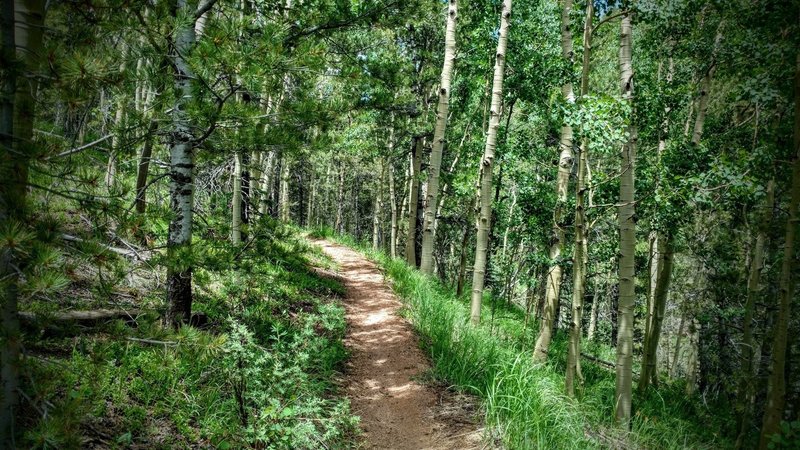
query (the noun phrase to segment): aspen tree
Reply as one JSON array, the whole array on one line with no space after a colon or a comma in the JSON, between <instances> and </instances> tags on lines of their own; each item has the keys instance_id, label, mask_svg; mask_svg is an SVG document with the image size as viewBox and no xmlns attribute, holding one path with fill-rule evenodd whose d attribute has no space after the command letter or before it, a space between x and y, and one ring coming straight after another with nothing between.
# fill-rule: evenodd
<instances>
[{"instance_id":1,"label":"aspen tree","mask_svg":"<svg viewBox=\"0 0 800 450\"><path fill-rule=\"evenodd\" d=\"M439 180L446 129L449 111L450 88L455 59L456 45L457 0L449 0L445 38L445 50L436 116L436 120L428 173L428 185L422 227L422 240L420 269L423 273L431 274L433 270L433 256L435 225L437 212L439 191Z\"/></svg>"},{"instance_id":2,"label":"aspen tree","mask_svg":"<svg viewBox=\"0 0 800 450\"><path fill-rule=\"evenodd\" d=\"M771 360L771 373L769 377L768 391L759 445L759 450L766 450L773 435L779 432L786 399L786 354L791 304L794 294L795 280L793 274L795 266L795 242L797 225L800 220L798 209L800 202L800 53L797 53L794 86L794 113L793 146L794 160L792 164L792 179L788 218L786 226L783 257L777 306L778 312L773 338Z\"/></svg>"},{"instance_id":3,"label":"aspen tree","mask_svg":"<svg viewBox=\"0 0 800 450\"><path fill-rule=\"evenodd\" d=\"M194 153L195 141L187 109L193 98L192 84L195 77L190 66L185 58L195 46L196 36L194 25L198 18L213 6L215 0L208 0L200 4L195 11L186 0L176 0L174 15L182 18L189 17L191 21L178 21L178 26L174 33L171 56L173 71L173 83L176 96L173 103L169 147L170 156L169 173L170 208L172 213L167 244L167 255L170 262L167 275L167 293L168 307L166 322L175 326L190 320L192 303L192 266L178 260L191 246L192 239L194 184Z\"/></svg>"},{"instance_id":4,"label":"aspen tree","mask_svg":"<svg viewBox=\"0 0 800 450\"><path fill-rule=\"evenodd\" d=\"M773 178L767 183L766 195L762 208L755 244L752 253L747 284L747 293L743 323L743 338L741 360L741 371L738 390L738 401L740 429L736 444L736 448L741 448L746 434L749 430L755 393L754 365L755 345L753 333L753 315L757 298L761 290L761 272L764 267L765 248L772 220L774 205L775 182Z\"/></svg>"},{"instance_id":5,"label":"aspen tree","mask_svg":"<svg viewBox=\"0 0 800 450\"><path fill-rule=\"evenodd\" d=\"M420 185L420 181L419 176L421 168L421 163L423 147L423 141L421 137L414 137L410 165L409 196L408 221L408 228L406 237L405 250L406 261L409 265L416 266L416 230L417 218L418 200Z\"/></svg>"},{"instance_id":6,"label":"aspen tree","mask_svg":"<svg viewBox=\"0 0 800 450\"><path fill-rule=\"evenodd\" d=\"M580 346L582 327L583 300L585 291L587 238L586 231L586 217L584 203L586 191L586 177L589 146L588 138L584 136L582 139L577 172L575 217L575 237L573 259L573 276L572 313L568 349L567 368L565 376L565 388L567 396L574 396L574 386L576 377L582 382L580 371ZM583 40L583 57L580 95L584 99L588 94L588 80L591 58L592 23L594 14L593 5L591 1L586 6Z\"/></svg>"},{"instance_id":7,"label":"aspen tree","mask_svg":"<svg viewBox=\"0 0 800 450\"><path fill-rule=\"evenodd\" d=\"M2 63L2 104L0 110L0 192L0 224L22 224L26 221L28 174L35 114L37 83L33 77L18 76L18 70L22 69L25 74L37 73L41 62L43 34L45 17L45 3L41 0L3 0L0 16L2 20L0 59ZM10 246L4 243L0 249L0 287L2 298L0 314L0 379L2 383L2 397L0 401L0 448L14 448L15 418L19 402L19 379L21 359L21 339L18 309L20 277L17 258Z\"/></svg>"},{"instance_id":8,"label":"aspen tree","mask_svg":"<svg viewBox=\"0 0 800 450\"><path fill-rule=\"evenodd\" d=\"M544 311L542 317L533 355L534 361L546 361L556 318L562 274L561 256L566 239L565 232L562 226L567 198L568 185L573 163L573 131L571 126L565 123L561 127L559 147L559 154L556 184L556 204L553 215L553 227L549 247L550 266L546 280ZM572 8L572 0L563 0L561 20L561 32L562 58L572 67L574 55L569 16ZM562 86L562 96L569 103L574 103L575 98L572 82L568 80Z\"/></svg>"},{"instance_id":9,"label":"aspen tree","mask_svg":"<svg viewBox=\"0 0 800 450\"><path fill-rule=\"evenodd\" d=\"M489 229L492 213L492 173L495 151L503 104L502 99L505 62L512 1L504 0L502 8L492 87L492 92L489 122L485 147L480 166L479 210L477 220L476 252L473 273L473 281L471 301L471 322L476 326L480 321L480 313L484 286L489 236Z\"/></svg>"},{"instance_id":10,"label":"aspen tree","mask_svg":"<svg viewBox=\"0 0 800 450\"><path fill-rule=\"evenodd\" d=\"M637 130L632 120L629 125L627 142L622 146L619 203L618 207L620 242L618 327L616 374L615 415L618 425L628 429L631 417L633 338L635 295L635 246L636 242L635 229L635 198L634 179L636 152ZM620 69L620 85L622 98L633 110L634 82L634 74L632 66L632 34L631 13L623 15L621 22L619 59Z\"/></svg>"},{"instance_id":11,"label":"aspen tree","mask_svg":"<svg viewBox=\"0 0 800 450\"><path fill-rule=\"evenodd\" d=\"M233 185L231 211L231 242L234 244L240 244L242 237L241 227L242 223L242 159L240 151L235 151L234 156Z\"/></svg>"}]
</instances>

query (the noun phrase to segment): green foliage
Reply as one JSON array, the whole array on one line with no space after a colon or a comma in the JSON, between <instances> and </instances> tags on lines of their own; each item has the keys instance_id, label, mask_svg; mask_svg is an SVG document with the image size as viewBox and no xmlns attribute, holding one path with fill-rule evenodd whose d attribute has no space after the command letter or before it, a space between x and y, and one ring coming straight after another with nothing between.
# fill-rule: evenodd
<instances>
[{"instance_id":1,"label":"green foliage","mask_svg":"<svg viewBox=\"0 0 800 450\"><path fill-rule=\"evenodd\" d=\"M322 257L289 231L264 223L255 227L262 239L251 248L218 248L196 276L197 310L207 313L209 324L204 330L186 326L173 333L144 316L133 329L120 320L103 326L97 334L65 335L36 340L28 350L39 356L29 362L30 381L25 391L46 414L43 419L30 416L23 442L30 448L79 448L88 440L121 447L180 448L203 442L218 448L341 448L350 446L357 431L358 419L350 414L348 402L340 397L332 380L348 355L341 341L345 332L344 310L333 299L343 290L337 282L319 278L308 269L311 261Z\"/></svg>"}]
</instances>

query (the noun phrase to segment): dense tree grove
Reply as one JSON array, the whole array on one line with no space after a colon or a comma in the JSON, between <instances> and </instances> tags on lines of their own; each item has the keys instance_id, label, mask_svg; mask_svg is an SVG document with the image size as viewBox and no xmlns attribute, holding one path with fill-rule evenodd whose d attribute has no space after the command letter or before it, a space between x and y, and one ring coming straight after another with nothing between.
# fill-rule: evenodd
<instances>
[{"instance_id":1,"label":"dense tree grove","mask_svg":"<svg viewBox=\"0 0 800 450\"><path fill-rule=\"evenodd\" d=\"M0 122L0 284L2 288L2 397L0 448L60 446L25 432L47 421L47 410L70 407L67 391L46 398L37 387L41 361L61 352L42 353L51 332L26 325L33 317L57 323L69 311L146 310L156 315L163 333L203 326L215 284L210 267L246 267L243 254L282 248L280 224L348 236L419 268L471 309L471 324L503 337L503 319L523 317L518 355L561 373L566 405L603 402L623 440L650 419L639 405L682 398L673 408L693 411L688 418L709 435L687 447L792 448L800 439L800 319L795 288L800 165L800 6L781 0L644 0L615 2L576 0L411 1L247 0L2 0L2 104ZM259 414L238 415L252 435L241 441L258 448L293 445L257 433ZM123 296L134 275L121 261L148 267L146 297L132 299ZM243 343L225 357L258 347L238 321L225 329ZM611 381L613 395L596 395L598 372ZM253 330L248 303L231 308ZM618 448L627 444L600 438L597 445ZM248 289L238 277L225 292ZM85 343L72 343L67 353L80 353Z\"/></svg>"}]
</instances>

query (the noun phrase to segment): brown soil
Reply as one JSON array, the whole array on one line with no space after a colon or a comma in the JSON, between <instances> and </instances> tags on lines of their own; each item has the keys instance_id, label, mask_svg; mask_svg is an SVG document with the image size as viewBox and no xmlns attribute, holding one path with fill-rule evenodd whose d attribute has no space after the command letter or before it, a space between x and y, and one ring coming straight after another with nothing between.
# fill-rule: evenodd
<instances>
[{"instance_id":1,"label":"brown soil","mask_svg":"<svg viewBox=\"0 0 800 450\"><path fill-rule=\"evenodd\" d=\"M379 269L360 254L343 246L320 240L314 242L339 264L341 277L347 291L344 303L348 327L345 344L352 354L347 366L345 385L354 413L360 416L365 449L481 449L481 428L476 418L478 414L475 400L463 395L457 395L441 387L419 383L431 366L419 347L417 337L408 322L397 313L402 305L386 283Z\"/></svg>"}]
</instances>

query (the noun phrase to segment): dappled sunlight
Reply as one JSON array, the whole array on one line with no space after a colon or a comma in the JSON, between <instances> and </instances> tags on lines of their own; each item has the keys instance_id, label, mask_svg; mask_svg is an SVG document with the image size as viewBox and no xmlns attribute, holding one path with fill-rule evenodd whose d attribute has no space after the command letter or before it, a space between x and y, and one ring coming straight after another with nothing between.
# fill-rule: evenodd
<instances>
[{"instance_id":1,"label":"dappled sunlight","mask_svg":"<svg viewBox=\"0 0 800 450\"><path fill-rule=\"evenodd\" d=\"M368 448L403 449L461 449L476 448L477 427L472 423L437 420L434 408L440 407L437 401L441 397L431 388L416 381L431 367L418 345L418 340L411 327L397 312L403 306L384 281L383 275L377 266L352 250L324 241L317 241L329 255L339 263L347 294L343 302L348 323L348 331L344 341L352 353L346 368L346 390L353 409L361 418L361 425Z\"/></svg>"}]
</instances>

